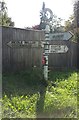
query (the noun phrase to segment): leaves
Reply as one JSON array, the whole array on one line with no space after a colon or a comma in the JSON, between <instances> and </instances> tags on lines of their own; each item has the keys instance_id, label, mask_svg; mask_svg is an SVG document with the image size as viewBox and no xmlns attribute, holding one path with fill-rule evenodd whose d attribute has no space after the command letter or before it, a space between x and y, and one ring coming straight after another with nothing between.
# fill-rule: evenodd
<instances>
[{"instance_id":1,"label":"leaves","mask_svg":"<svg viewBox=\"0 0 79 120\"><path fill-rule=\"evenodd\" d=\"M11 18L8 16L7 11L6 3L4 2L0 2L0 25L3 26L1 25L8 26L14 26L14 22L12 22Z\"/></svg>"}]
</instances>

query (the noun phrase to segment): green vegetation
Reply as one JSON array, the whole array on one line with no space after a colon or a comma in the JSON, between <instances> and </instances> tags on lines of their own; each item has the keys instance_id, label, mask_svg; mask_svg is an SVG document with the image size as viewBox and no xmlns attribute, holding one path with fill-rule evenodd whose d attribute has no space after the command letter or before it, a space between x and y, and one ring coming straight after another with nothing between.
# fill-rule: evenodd
<instances>
[{"instance_id":1,"label":"green vegetation","mask_svg":"<svg viewBox=\"0 0 79 120\"><path fill-rule=\"evenodd\" d=\"M2 106L3 112L3 118L33 118L40 117L57 118L76 118L77 116L77 72L75 71L68 71L60 72L50 71L49 75L49 79L51 82L47 86L47 84L42 78L42 71L35 68L34 70L17 73L13 73L9 74L9 73L3 75L3 101L2 99L3 108ZM53 83L57 85L52 86Z\"/></svg>"},{"instance_id":2,"label":"green vegetation","mask_svg":"<svg viewBox=\"0 0 79 120\"><path fill-rule=\"evenodd\" d=\"M0 26L14 26L14 22L12 20L8 15L8 8L6 7L6 3L5 2L0 0Z\"/></svg>"}]
</instances>

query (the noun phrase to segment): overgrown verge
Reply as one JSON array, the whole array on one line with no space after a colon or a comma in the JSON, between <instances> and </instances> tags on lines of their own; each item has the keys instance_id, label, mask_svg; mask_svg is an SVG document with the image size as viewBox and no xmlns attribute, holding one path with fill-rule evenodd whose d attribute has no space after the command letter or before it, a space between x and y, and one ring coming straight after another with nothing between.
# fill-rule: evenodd
<instances>
[{"instance_id":1,"label":"overgrown verge","mask_svg":"<svg viewBox=\"0 0 79 120\"><path fill-rule=\"evenodd\" d=\"M25 71L20 73L12 74L5 74L3 77L3 98L2 102L3 106L3 118L34 118L38 117L57 118L76 118L77 116L77 71L70 71L58 72L50 71L49 76L49 81L51 81L57 86L51 86L53 85L49 82L48 87L46 84L43 80L42 77L42 72L43 71L34 69L33 71Z\"/></svg>"}]
</instances>

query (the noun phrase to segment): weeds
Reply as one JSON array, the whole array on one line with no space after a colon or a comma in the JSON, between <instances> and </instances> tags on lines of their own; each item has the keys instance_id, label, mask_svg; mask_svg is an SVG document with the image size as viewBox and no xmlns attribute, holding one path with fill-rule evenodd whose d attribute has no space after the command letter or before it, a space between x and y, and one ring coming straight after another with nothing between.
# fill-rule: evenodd
<instances>
[{"instance_id":1,"label":"weeds","mask_svg":"<svg viewBox=\"0 0 79 120\"><path fill-rule=\"evenodd\" d=\"M2 104L3 118L34 118L39 117L58 118L76 118L77 116L77 72L75 71L61 72L57 72L51 71L49 74L49 81L51 81L57 85L55 87L50 84L46 87L44 82L42 78L42 72L35 69L36 70L31 71L27 71L15 74L5 74L3 77L3 99Z\"/></svg>"}]
</instances>

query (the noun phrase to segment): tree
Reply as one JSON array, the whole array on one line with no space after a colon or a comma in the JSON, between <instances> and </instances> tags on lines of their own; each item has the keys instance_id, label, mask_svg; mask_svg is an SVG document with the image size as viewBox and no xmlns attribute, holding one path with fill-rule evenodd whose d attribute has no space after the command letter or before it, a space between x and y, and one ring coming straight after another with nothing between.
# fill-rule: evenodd
<instances>
[{"instance_id":1,"label":"tree","mask_svg":"<svg viewBox=\"0 0 79 120\"><path fill-rule=\"evenodd\" d=\"M74 20L76 28L76 34L75 32L77 42L79 43L79 0L76 0L74 4L74 14L75 22Z\"/></svg>"},{"instance_id":2,"label":"tree","mask_svg":"<svg viewBox=\"0 0 79 120\"><path fill-rule=\"evenodd\" d=\"M76 27L78 27L79 29L79 0L77 0L76 2L75 0L74 7L74 11L75 21Z\"/></svg>"},{"instance_id":3,"label":"tree","mask_svg":"<svg viewBox=\"0 0 79 120\"><path fill-rule=\"evenodd\" d=\"M76 0L74 4L74 14L75 18L76 30L76 36L75 34L76 38L76 39L79 46L79 0ZM79 53L77 48L77 69L79 69L79 61L78 63L79 59Z\"/></svg>"},{"instance_id":4,"label":"tree","mask_svg":"<svg viewBox=\"0 0 79 120\"><path fill-rule=\"evenodd\" d=\"M3 0L3 2L0 1L0 25L3 26L3 25L6 26L14 26L14 22L12 22L11 18L8 16L7 11L8 10L6 6L6 4Z\"/></svg>"},{"instance_id":5,"label":"tree","mask_svg":"<svg viewBox=\"0 0 79 120\"><path fill-rule=\"evenodd\" d=\"M67 21L65 21L65 31L73 31L74 32L75 25L74 22L74 15L71 15Z\"/></svg>"},{"instance_id":6,"label":"tree","mask_svg":"<svg viewBox=\"0 0 79 120\"><path fill-rule=\"evenodd\" d=\"M65 31L72 31L74 33L74 37L73 40L79 42L79 0L76 0L74 3L73 8L73 12L74 14L70 16L68 20L66 21L65 22Z\"/></svg>"},{"instance_id":7,"label":"tree","mask_svg":"<svg viewBox=\"0 0 79 120\"><path fill-rule=\"evenodd\" d=\"M36 25L31 27L33 28L31 29L40 30L40 25Z\"/></svg>"},{"instance_id":8,"label":"tree","mask_svg":"<svg viewBox=\"0 0 79 120\"><path fill-rule=\"evenodd\" d=\"M58 32L63 32L64 30L64 25L63 27L61 23L63 19L59 18L54 14L53 17L51 24L51 31L52 33L55 32L53 33Z\"/></svg>"}]
</instances>

